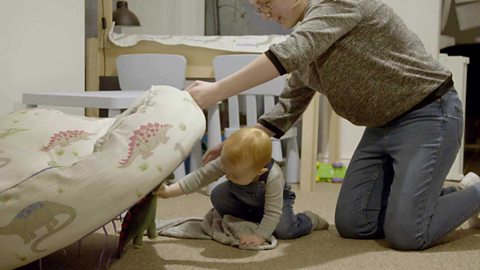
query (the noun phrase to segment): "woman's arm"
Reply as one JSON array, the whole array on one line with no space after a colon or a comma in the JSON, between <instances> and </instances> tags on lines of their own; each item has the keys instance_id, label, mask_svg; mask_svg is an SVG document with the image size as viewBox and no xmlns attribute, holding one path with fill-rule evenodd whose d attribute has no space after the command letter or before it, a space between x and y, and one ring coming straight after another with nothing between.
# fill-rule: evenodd
<instances>
[{"instance_id":1,"label":"woman's arm","mask_svg":"<svg viewBox=\"0 0 480 270\"><path fill-rule=\"evenodd\" d=\"M301 116L308 106L315 93L315 91L307 86L301 81L298 78L298 76L295 71L291 76L286 87L281 94L278 101L273 108L263 114L258 121L258 126L268 130L268 134L276 138L280 138L284 134L292 127Z\"/></svg>"},{"instance_id":2,"label":"woman's arm","mask_svg":"<svg viewBox=\"0 0 480 270\"><path fill-rule=\"evenodd\" d=\"M196 81L187 87L186 89L194 99L200 107L204 109L209 107L220 101L275 78L280 75L275 66L263 53L243 68L227 77L217 82L211 83L200 81Z\"/></svg>"}]
</instances>

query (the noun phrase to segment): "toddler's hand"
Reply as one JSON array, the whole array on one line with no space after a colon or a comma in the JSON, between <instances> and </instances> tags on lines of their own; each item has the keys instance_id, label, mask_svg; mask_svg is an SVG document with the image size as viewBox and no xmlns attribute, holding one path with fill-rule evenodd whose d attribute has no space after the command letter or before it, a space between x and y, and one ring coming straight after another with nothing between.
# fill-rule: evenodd
<instances>
[{"instance_id":1,"label":"toddler's hand","mask_svg":"<svg viewBox=\"0 0 480 270\"><path fill-rule=\"evenodd\" d=\"M178 182L170 185L162 184L157 190L152 192L152 194L158 196L162 198L166 198L175 197L180 195L185 194L182 189L179 183Z\"/></svg>"},{"instance_id":2,"label":"toddler's hand","mask_svg":"<svg viewBox=\"0 0 480 270\"><path fill-rule=\"evenodd\" d=\"M240 240L240 245L247 246L258 246L264 244L266 241L262 236L254 234L245 234L239 236Z\"/></svg>"},{"instance_id":3,"label":"toddler's hand","mask_svg":"<svg viewBox=\"0 0 480 270\"><path fill-rule=\"evenodd\" d=\"M157 190L152 192L152 194L162 198L167 198L171 197L170 195L169 186L165 184L162 184Z\"/></svg>"}]
</instances>

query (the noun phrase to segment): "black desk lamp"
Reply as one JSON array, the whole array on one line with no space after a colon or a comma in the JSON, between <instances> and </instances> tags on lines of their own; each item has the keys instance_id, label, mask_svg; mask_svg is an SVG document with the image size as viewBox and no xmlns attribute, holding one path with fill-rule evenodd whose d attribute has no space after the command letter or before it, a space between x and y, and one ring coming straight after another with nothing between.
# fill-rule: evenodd
<instances>
[{"instance_id":1,"label":"black desk lamp","mask_svg":"<svg viewBox=\"0 0 480 270\"><path fill-rule=\"evenodd\" d=\"M113 13L113 22L114 20L116 26L140 26L140 23L136 15L128 9L128 3L125 1L118 1L116 4L116 9Z\"/></svg>"}]
</instances>

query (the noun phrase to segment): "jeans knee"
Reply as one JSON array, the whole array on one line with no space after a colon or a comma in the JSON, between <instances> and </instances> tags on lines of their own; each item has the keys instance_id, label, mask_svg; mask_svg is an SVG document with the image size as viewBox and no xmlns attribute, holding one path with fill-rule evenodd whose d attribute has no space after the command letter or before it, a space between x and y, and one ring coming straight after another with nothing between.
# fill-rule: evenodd
<instances>
[{"instance_id":1,"label":"jeans knee","mask_svg":"<svg viewBox=\"0 0 480 270\"><path fill-rule=\"evenodd\" d=\"M356 228L358 227L355 223L350 220L336 216L335 219L335 226L340 236L346 238L354 238L352 239L360 238Z\"/></svg>"},{"instance_id":2,"label":"jeans knee","mask_svg":"<svg viewBox=\"0 0 480 270\"><path fill-rule=\"evenodd\" d=\"M223 196L222 197L222 192L221 192L216 188L214 188L211 192L210 197L210 201L211 199L212 204L215 204L215 202L221 200Z\"/></svg>"},{"instance_id":3,"label":"jeans knee","mask_svg":"<svg viewBox=\"0 0 480 270\"><path fill-rule=\"evenodd\" d=\"M337 210L335 214L335 225L337 230L340 235L341 236L345 238L361 238L359 232L359 228L364 226L362 225L361 219L355 218L346 211L344 209L341 211L337 209Z\"/></svg>"},{"instance_id":4,"label":"jeans knee","mask_svg":"<svg viewBox=\"0 0 480 270\"><path fill-rule=\"evenodd\" d=\"M411 251L416 251L425 249L427 246L425 235L424 233L420 233L411 226L411 224L407 224L407 222L402 222L392 221L388 222L386 221L384 226L385 234L385 239L389 246L396 250Z\"/></svg>"},{"instance_id":5,"label":"jeans knee","mask_svg":"<svg viewBox=\"0 0 480 270\"><path fill-rule=\"evenodd\" d=\"M226 209L227 211L230 204L230 202L229 195L225 186L221 185L224 183L217 185L211 192L210 196L210 200L214 208L222 215L223 215Z\"/></svg>"},{"instance_id":6,"label":"jeans knee","mask_svg":"<svg viewBox=\"0 0 480 270\"><path fill-rule=\"evenodd\" d=\"M344 210L342 211L337 209L335 216L335 225L339 234L344 238L359 239L377 239L383 237L383 229L379 223L372 217L368 218L366 212L361 210L362 214L353 215L353 211Z\"/></svg>"},{"instance_id":7,"label":"jeans knee","mask_svg":"<svg viewBox=\"0 0 480 270\"><path fill-rule=\"evenodd\" d=\"M225 214L225 210L226 210L220 202L217 201L219 200L213 200L215 199L211 198L211 202L214 209L222 216Z\"/></svg>"}]
</instances>

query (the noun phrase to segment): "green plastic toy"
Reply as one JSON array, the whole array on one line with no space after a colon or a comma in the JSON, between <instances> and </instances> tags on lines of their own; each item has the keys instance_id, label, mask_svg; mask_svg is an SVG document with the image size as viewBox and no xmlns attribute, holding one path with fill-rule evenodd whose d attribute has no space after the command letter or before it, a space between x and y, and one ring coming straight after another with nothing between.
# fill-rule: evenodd
<instances>
[{"instance_id":1,"label":"green plastic toy","mask_svg":"<svg viewBox=\"0 0 480 270\"><path fill-rule=\"evenodd\" d=\"M332 182L338 183L339 182L343 182L343 180L345 177L346 171L346 167L340 162L336 162L332 164L332 165L334 173L334 177L332 178Z\"/></svg>"},{"instance_id":2,"label":"green plastic toy","mask_svg":"<svg viewBox=\"0 0 480 270\"><path fill-rule=\"evenodd\" d=\"M317 162L317 172L316 181L319 182L331 182L331 178L332 180L334 176L334 172L332 164L327 163Z\"/></svg>"},{"instance_id":3,"label":"green plastic toy","mask_svg":"<svg viewBox=\"0 0 480 270\"><path fill-rule=\"evenodd\" d=\"M327 163L317 162L317 168L316 181L319 182L336 182L334 183L343 182L345 175L346 171L346 167L340 162L336 162L332 164L331 163Z\"/></svg>"}]
</instances>

